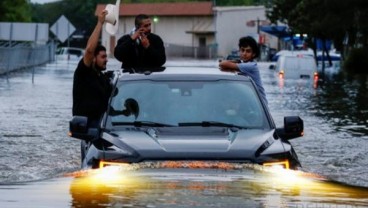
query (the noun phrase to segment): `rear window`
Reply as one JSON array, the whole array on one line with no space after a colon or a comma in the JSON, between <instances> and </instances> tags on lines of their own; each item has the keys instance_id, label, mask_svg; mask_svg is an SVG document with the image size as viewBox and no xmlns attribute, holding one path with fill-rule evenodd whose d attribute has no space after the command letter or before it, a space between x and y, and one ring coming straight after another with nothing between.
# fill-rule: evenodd
<instances>
[{"instance_id":1,"label":"rear window","mask_svg":"<svg viewBox=\"0 0 368 208\"><path fill-rule=\"evenodd\" d=\"M286 57L285 60L285 69L292 70L297 70L298 68L298 58L294 57Z\"/></svg>"},{"instance_id":2,"label":"rear window","mask_svg":"<svg viewBox=\"0 0 368 208\"><path fill-rule=\"evenodd\" d=\"M311 70L311 71L315 70L316 66L313 58L309 58L305 57L304 58L300 57L285 57L285 69L290 70Z\"/></svg>"},{"instance_id":3,"label":"rear window","mask_svg":"<svg viewBox=\"0 0 368 208\"><path fill-rule=\"evenodd\" d=\"M109 120L114 123L140 121L148 121L168 124L176 126L180 123L211 121L227 123L250 128L270 128L269 124L262 105L253 85L249 82L221 80L213 81L154 81L147 80L143 81L131 81L118 84L118 92L112 99L111 106L114 110L123 110L127 108L124 105L128 99L132 99L136 101L139 107L139 112L137 118L132 115L127 116L123 115L110 115Z\"/></svg>"}]
</instances>

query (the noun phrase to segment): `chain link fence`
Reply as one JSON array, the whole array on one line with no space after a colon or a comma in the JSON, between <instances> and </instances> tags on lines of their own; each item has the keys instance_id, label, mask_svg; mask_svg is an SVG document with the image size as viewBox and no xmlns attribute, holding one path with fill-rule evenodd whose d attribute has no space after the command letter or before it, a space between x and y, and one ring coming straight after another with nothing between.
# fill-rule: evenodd
<instances>
[{"instance_id":1,"label":"chain link fence","mask_svg":"<svg viewBox=\"0 0 368 208\"><path fill-rule=\"evenodd\" d=\"M0 75L5 74L9 72L21 69L29 68L51 62L55 60L55 52L56 48L55 44L49 43L51 44L33 46L30 44L25 43L21 43L9 46L9 45L4 43L0 43Z\"/></svg>"}]
</instances>

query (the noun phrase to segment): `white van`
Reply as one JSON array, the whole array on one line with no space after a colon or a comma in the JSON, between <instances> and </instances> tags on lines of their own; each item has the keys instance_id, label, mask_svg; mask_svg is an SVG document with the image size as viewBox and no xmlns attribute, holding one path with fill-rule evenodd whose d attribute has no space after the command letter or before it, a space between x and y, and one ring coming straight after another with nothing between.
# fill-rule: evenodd
<instances>
[{"instance_id":1,"label":"white van","mask_svg":"<svg viewBox=\"0 0 368 208\"><path fill-rule=\"evenodd\" d=\"M296 55L298 56L292 55L284 55L279 57L275 66L270 65L270 69L275 69L278 74L280 78L289 79L309 79L318 80L318 75L317 66L315 60L312 56Z\"/></svg>"}]
</instances>

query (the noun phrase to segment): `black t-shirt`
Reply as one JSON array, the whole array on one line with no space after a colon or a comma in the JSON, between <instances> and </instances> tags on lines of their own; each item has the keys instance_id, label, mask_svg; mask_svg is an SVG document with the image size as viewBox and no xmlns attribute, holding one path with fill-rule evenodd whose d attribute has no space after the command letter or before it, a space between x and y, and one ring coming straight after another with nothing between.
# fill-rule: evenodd
<instances>
[{"instance_id":1,"label":"black t-shirt","mask_svg":"<svg viewBox=\"0 0 368 208\"><path fill-rule=\"evenodd\" d=\"M82 58L74 72L73 89L73 116L76 115L85 116L92 120L99 119L106 110L109 98L111 94L112 88L108 78L105 74L90 67L85 66Z\"/></svg>"}]
</instances>

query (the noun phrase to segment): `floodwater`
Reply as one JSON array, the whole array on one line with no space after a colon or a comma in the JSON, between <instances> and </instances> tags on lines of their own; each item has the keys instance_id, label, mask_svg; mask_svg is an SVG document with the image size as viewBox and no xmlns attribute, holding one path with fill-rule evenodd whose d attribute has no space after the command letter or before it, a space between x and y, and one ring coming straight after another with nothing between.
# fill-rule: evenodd
<instances>
[{"instance_id":1,"label":"floodwater","mask_svg":"<svg viewBox=\"0 0 368 208\"><path fill-rule=\"evenodd\" d=\"M361 207L368 206L368 159L366 155L368 147L368 104L368 85L367 76L354 77L338 73L328 73L324 83L314 87L308 82L290 80L280 81L273 71L268 69L269 63L259 63L271 113L277 125L282 126L284 116L298 115L304 120L305 136L291 141L295 148L303 167L303 171L275 173L255 167L244 167L240 165L231 169L161 169L151 164L139 168L133 171L117 170L116 178L106 177L101 173L93 171L80 173L80 141L67 137L68 122L71 118L72 94L72 76L77 63L59 62L36 68L32 80L32 70L19 71L0 77L0 184L0 207L193 207ZM188 60L168 61L167 65L186 65ZM197 65L216 65L216 61L192 61ZM110 68L119 68L119 64L112 59L108 64Z\"/></svg>"}]
</instances>

